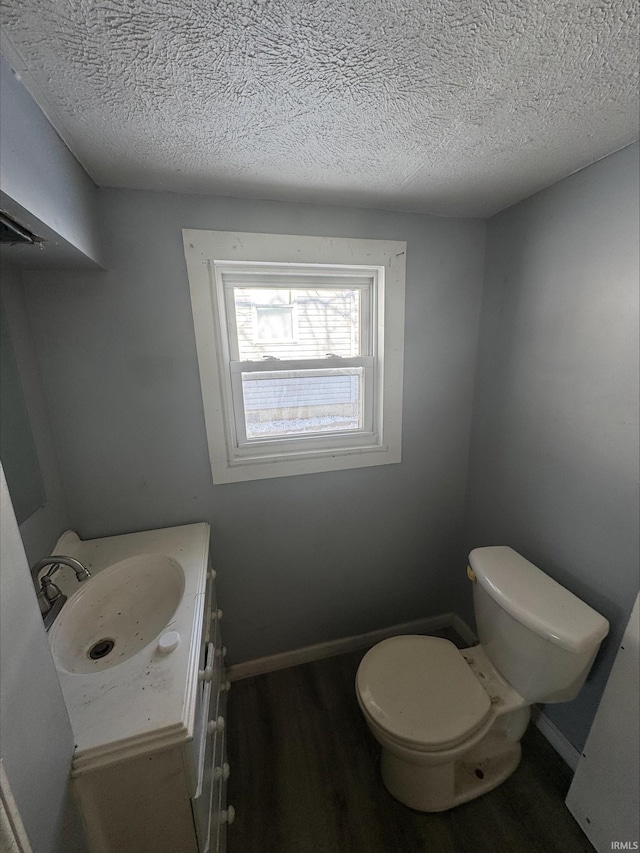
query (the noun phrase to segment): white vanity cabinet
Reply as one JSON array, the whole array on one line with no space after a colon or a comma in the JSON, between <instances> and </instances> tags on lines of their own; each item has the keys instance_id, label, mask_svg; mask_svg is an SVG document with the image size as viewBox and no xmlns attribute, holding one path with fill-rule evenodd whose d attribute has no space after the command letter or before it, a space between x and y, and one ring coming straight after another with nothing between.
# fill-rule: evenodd
<instances>
[{"instance_id":1,"label":"white vanity cabinet","mask_svg":"<svg viewBox=\"0 0 640 853\"><path fill-rule=\"evenodd\" d=\"M59 672L72 723L76 721L79 743L71 770L74 789L81 810L91 853L224 853L227 822L233 820L233 809L227 806L225 795L229 769L226 759L226 698L230 683L226 682L221 627L222 612L218 609L215 591L215 574L208 561L208 524L170 529L180 535L174 548L167 539L157 550L180 562L185 573L186 612L167 625L167 630L178 630L181 640L176 650L163 655L156 637L147 650L124 663L95 673L84 694L94 713L87 713L82 704L81 681L70 682ZM82 541L71 555L90 563L90 545L108 540ZM112 539L135 540L139 553L147 552L149 543L139 538L169 531L154 531L147 534L133 534ZM188 573L199 572L201 576L190 584ZM186 535L192 547L180 547ZM101 570L95 563L88 569Z\"/></svg>"}]
</instances>

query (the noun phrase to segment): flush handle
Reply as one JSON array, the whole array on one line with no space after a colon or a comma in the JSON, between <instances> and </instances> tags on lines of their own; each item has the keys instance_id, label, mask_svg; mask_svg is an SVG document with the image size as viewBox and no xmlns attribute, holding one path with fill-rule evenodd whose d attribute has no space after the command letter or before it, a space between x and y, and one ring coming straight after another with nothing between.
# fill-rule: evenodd
<instances>
[{"instance_id":1,"label":"flush handle","mask_svg":"<svg viewBox=\"0 0 640 853\"><path fill-rule=\"evenodd\" d=\"M473 570L469 564L467 567L467 575L469 579L473 582L477 580L476 576Z\"/></svg>"}]
</instances>

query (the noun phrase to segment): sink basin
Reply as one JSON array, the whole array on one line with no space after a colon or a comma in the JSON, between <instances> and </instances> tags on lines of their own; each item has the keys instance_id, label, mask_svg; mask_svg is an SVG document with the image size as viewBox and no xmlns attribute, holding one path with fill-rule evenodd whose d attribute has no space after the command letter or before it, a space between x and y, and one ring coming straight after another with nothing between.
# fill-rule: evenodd
<instances>
[{"instance_id":1,"label":"sink basin","mask_svg":"<svg viewBox=\"0 0 640 853\"><path fill-rule=\"evenodd\" d=\"M57 665L68 672L84 674L104 670L127 660L154 640L168 625L182 599L185 583L183 570L175 560L165 556L149 554L129 558L106 568L82 584L80 588L66 603L49 633L50 646Z\"/></svg>"}]
</instances>

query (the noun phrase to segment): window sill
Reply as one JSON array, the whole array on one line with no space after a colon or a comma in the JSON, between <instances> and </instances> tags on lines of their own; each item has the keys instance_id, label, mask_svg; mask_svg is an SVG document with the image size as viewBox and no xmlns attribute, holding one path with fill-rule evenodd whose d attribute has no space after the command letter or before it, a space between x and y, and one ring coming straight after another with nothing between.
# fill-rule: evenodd
<instances>
[{"instance_id":1,"label":"window sill","mask_svg":"<svg viewBox=\"0 0 640 853\"><path fill-rule=\"evenodd\" d=\"M307 451L283 455L246 458L235 458L222 465L214 462L212 466L213 482L219 484L332 471L400 463L401 459L400 449L394 450L385 445L320 450L312 452Z\"/></svg>"}]
</instances>

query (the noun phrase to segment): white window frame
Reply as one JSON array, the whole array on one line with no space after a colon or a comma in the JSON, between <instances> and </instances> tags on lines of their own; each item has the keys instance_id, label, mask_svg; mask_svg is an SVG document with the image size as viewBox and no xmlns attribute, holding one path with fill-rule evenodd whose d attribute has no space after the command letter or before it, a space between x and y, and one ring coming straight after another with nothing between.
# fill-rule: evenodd
<instances>
[{"instance_id":1,"label":"white window frame","mask_svg":"<svg viewBox=\"0 0 640 853\"><path fill-rule=\"evenodd\" d=\"M379 267L288 264L229 262L212 261L212 268L219 319L221 359L225 367L222 378L222 388L227 416L228 444L233 445L236 459L274 458L295 452L332 451L376 444L376 426L380 421L381 394L375 394L378 383L375 375L377 338L376 330L377 304L383 297L383 270ZM234 308L234 287L239 285L256 288L274 289L273 276L278 281L290 281L291 289L302 285L315 290L333 290L342 287L361 290L368 298L361 298L360 323L362 355L350 358L337 356L312 359L308 358L240 360L239 341ZM362 414L364 423L362 429L273 438L248 439L245 430L245 417L241 375L246 372L263 373L292 370L337 370L361 367L364 372Z\"/></svg>"},{"instance_id":2,"label":"white window frame","mask_svg":"<svg viewBox=\"0 0 640 853\"><path fill-rule=\"evenodd\" d=\"M404 338L405 242L341 238L327 238L183 229L183 237L189 282L210 460L214 484L396 463L401 462L402 390ZM306 286L331 288L331 281L354 281L347 286L364 286L365 279L373 279L370 325L373 331L366 353L354 359L335 357L317 359L240 362L238 358L234 310L225 311L224 287L231 287L234 274L256 270L256 277L247 286L255 287L262 270L289 276L291 283L305 275L317 276ZM242 408L238 408L239 375L248 364L252 370L321 369L363 366L370 381L362 384L374 389L365 401L364 429L246 441ZM264 286L275 286L266 274Z\"/></svg>"}]
</instances>

